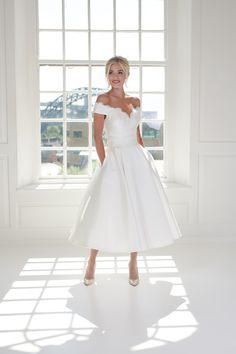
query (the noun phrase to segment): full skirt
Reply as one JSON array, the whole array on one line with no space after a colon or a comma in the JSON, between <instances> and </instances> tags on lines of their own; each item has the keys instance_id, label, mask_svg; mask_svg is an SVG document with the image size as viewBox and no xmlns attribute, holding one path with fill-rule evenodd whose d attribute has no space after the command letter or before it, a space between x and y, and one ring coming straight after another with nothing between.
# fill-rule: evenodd
<instances>
[{"instance_id":1,"label":"full skirt","mask_svg":"<svg viewBox=\"0 0 236 354\"><path fill-rule=\"evenodd\" d=\"M79 208L76 220L69 236L69 240L72 244L89 248L110 252L137 252L169 245L182 236L177 222L162 185L160 179L153 157L142 145L137 144L130 146L108 148L105 158L102 165L98 166L82 198Z\"/></svg>"}]
</instances>

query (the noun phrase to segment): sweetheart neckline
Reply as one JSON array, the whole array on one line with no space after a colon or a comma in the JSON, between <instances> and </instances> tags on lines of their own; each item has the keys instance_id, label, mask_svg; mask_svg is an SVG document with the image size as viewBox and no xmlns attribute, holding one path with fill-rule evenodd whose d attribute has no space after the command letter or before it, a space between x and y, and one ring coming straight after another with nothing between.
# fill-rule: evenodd
<instances>
[{"instance_id":1,"label":"sweetheart neckline","mask_svg":"<svg viewBox=\"0 0 236 354\"><path fill-rule=\"evenodd\" d=\"M123 113L125 113L131 120L131 115L136 111L140 109L140 106L137 106L133 108L130 114L129 114L125 111L123 111L121 107L114 107L108 104L104 104L103 102L96 102L96 104L101 104L101 105L109 107L113 109L118 109Z\"/></svg>"}]
</instances>

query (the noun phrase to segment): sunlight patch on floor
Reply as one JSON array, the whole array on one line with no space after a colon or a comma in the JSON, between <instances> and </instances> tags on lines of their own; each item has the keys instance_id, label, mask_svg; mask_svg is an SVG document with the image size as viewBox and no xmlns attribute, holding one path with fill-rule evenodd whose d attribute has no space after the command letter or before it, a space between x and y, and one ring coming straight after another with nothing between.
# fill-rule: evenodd
<instances>
[{"instance_id":1,"label":"sunlight patch on floor","mask_svg":"<svg viewBox=\"0 0 236 354\"><path fill-rule=\"evenodd\" d=\"M80 284L87 264L87 257L54 257L50 258L29 258L19 275L5 295L0 304L0 347L26 353L37 353L43 348L50 345L58 346L72 340L81 341L88 341L94 330L99 328L94 323L78 313L73 313L67 305L69 299L73 298L70 288ZM160 282L166 282L168 294L171 298L181 299L181 303L169 314L161 318L150 327L146 327L146 340L131 347L131 351L140 351L150 348L158 347L182 340L192 335L197 329L198 323L189 309L190 303L173 257L169 256L138 256L139 273L145 275L148 279L150 286L154 286ZM106 275L108 280L112 280L111 274L128 274L128 265L129 257L117 256L102 257L97 257L96 275ZM101 330L101 334L106 334L106 329ZM136 289L127 288L131 291ZM141 282L139 287L143 287ZM74 275L79 275L79 278Z\"/></svg>"}]
</instances>

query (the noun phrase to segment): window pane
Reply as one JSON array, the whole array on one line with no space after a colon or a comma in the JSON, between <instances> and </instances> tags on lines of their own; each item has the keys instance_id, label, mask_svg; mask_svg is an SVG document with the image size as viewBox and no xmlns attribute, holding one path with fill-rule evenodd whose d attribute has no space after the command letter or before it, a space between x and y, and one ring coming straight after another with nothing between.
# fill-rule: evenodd
<instances>
[{"instance_id":1,"label":"window pane","mask_svg":"<svg viewBox=\"0 0 236 354\"><path fill-rule=\"evenodd\" d=\"M118 30L125 29L138 29L138 1L136 0L128 0L130 1L124 0L116 0L116 27Z\"/></svg>"},{"instance_id":2,"label":"window pane","mask_svg":"<svg viewBox=\"0 0 236 354\"><path fill-rule=\"evenodd\" d=\"M67 118L74 119L84 118L88 119L88 91L86 90L81 90L78 92L72 92L67 94L66 110Z\"/></svg>"},{"instance_id":3,"label":"window pane","mask_svg":"<svg viewBox=\"0 0 236 354\"><path fill-rule=\"evenodd\" d=\"M88 34L84 32L66 32L65 35L65 55L66 59L77 60L87 60L88 58Z\"/></svg>"},{"instance_id":4,"label":"window pane","mask_svg":"<svg viewBox=\"0 0 236 354\"><path fill-rule=\"evenodd\" d=\"M87 0L64 0L65 6L65 28L68 29L87 29L88 27L88 7Z\"/></svg>"},{"instance_id":5,"label":"window pane","mask_svg":"<svg viewBox=\"0 0 236 354\"><path fill-rule=\"evenodd\" d=\"M104 66L93 66L91 71L92 81L92 91L94 95L99 94L100 89L102 91L108 88L108 84L106 79L105 76L105 70Z\"/></svg>"},{"instance_id":6,"label":"window pane","mask_svg":"<svg viewBox=\"0 0 236 354\"><path fill-rule=\"evenodd\" d=\"M144 143L145 146L157 146L155 147L163 146L163 122L161 121L155 120L151 122L143 122L142 127L142 136Z\"/></svg>"},{"instance_id":7,"label":"window pane","mask_svg":"<svg viewBox=\"0 0 236 354\"><path fill-rule=\"evenodd\" d=\"M41 146L46 147L62 146L63 144L63 132L62 123L42 122L41 125Z\"/></svg>"},{"instance_id":8,"label":"window pane","mask_svg":"<svg viewBox=\"0 0 236 354\"><path fill-rule=\"evenodd\" d=\"M163 30L164 28L164 0L142 0L142 19L141 28L145 30L153 29L158 30Z\"/></svg>"},{"instance_id":9,"label":"window pane","mask_svg":"<svg viewBox=\"0 0 236 354\"><path fill-rule=\"evenodd\" d=\"M140 76L139 67L131 66L130 69L130 74L126 83L127 87L127 89L129 92L132 91L139 91L140 80Z\"/></svg>"},{"instance_id":10,"label":"window pane","mask_svg":"<svg viewBox=\"0 0 236 354\"><path fill-rule=\"evenodd\" d=\"M156 61L163 61L164 59L164 34L162 33L142 33L142 60L147 60L147 61L151 60Z\"/></svg>"},{"instance_id":11,"label":"window pane","mask_svg":"<svg viewBox=\"0 0 236 354\"><path fill-rule=\"evenodd\" d=\"M82 88L86 88L87 91L88 85L88 67L86 66L67 66L66 69L66 90L68 91L77 90Z\"/></svg>"},{"instance_id":12,"label":"window pane","mask_svg":"<svg viewBox=\"0 0 236 354\"><path fill-rule=\"evenodd\" d=\"M109 0L92 0L90 1L91 11L91 28L96 30L101 29L113 29L113 1ZM103 43L102 41L100 44Z\"/></svg>"},{"instance_id":13,"label":"window pane","mask_svg":"<svg viewBox=\"0 0 236 354\"><path fill-rule=\"evenodd\" d=\"M153 119L164 120L164 95L162 94L143 94L142 101L143 118L148 119Z\"/></svg>"},{"instance_id":14,"label":"window pane","mask_svg":"<svg viewBox=\"0 0 236 354\"><path fill-rule=\"evenodd\" d=\"M163 160L163 150L149 150L148 148L148 150L152 155L155 161L156 160Z\"/></svg>"},{"instance_id":15,"label":"window pane","mask_svg":"<svg viewBox=\"0 0 236 354\"><path fill-rule=\"evenodd\" d=\"M62 59L62 33L61 31L57 32L52 31L48 32L49 31L44 31L39 33L39 55L40 59Z\"/></svg>"},{"instance_id":16,"label":"window pane","mask_svg":"<svg viewBox=\"0 0 236 354\"><path fill-rule=\"evenodd\" d=\"M88 146L88 123L74 122L68 122L67 125L67 146L72 147L79 147L83 146L84 147Z\"/></svg>"},{"instance_id":17,"label":"window pane","mask_svg":"<svg viewBox=\"0 0 236 354\"><path fill-rule=\"evenodd\" d=\"M62 93L61 95L57 93L41 93L40 96L40 114L41 118L63 118L63 97Z\"/></svg>"},{"instance_id":18,"label":"window pane","mask_svg":"<svg viewBox=\"0 0 236 354\"><path fill-rule=\"evenodd\" d=\"M50 150L48 151L41 151L41 174L43 177L52 176L62 175L63 173L63 151L57 150Z\"/></svg>"},{"instance_id":19,"label":"window pane","mask_svg":"<svg viewBox=\"0 0 236 354\"><path fill-rule=\"evenodd\" d=\"M116 37L117 39L117 50L118 55L121 55L125 57L129 60L138 60L139 58L139 42L138 33L131 33L125 32L127 33L117 33Z\"/></svg>"},{"instance_id":20,"label":"window pane","mask_svg":"<svg viewBox=\"0 0 236 354\"><path fill-rule=\"evenodd\" d=\"M67 174L72 175L80 175L87 174L88 172L88 153L90 153L86 150L80 150L78 151L68 151L67 154Z\"/></svg>"},{"instance_id":21,"label":"window pane","mask_svg":"<svg viewBox=\"0 0 236 354\"><path fill-rule=\"evenodd\" d=\"M166 177L164 171L163 154L163 150L148 150L151 155L153 156L156 168L157 168L159 176L162 177Z\"/></svg>"},{"instance_id":22,"label":"window pane","mask_svg":"<svg viewBox=\"0 0 236 354\"><path fill-rule=\"evenodd\" d=\"M94 60L102 60L106 59L107 60L111 57L113 56L113 34L111 33L100 33L92 32L91 35L91 58Z\"/></svg>"},{"instance_id":23,"label":"window pane","mask_svg":"<svg viewBox=\"0 0 236 354\"><path fill-rule=\"evenodd\" d=\"M165 74L164 67L143 67L143 91L164 91L165 89Z\"/></svg>"},{"instance_id":24,"label":"window pane","mask_svg":"<svg viewBox=\"0 0 236 354\"><path fill-rule=\"evenodd\" d=\"M38 0L38 7L39 27L41 29L61 29L62 27L62 1L60 0L49 0L51 1L45 0Z\"/></svg>"},{"instance_id":25,"label":"window pane","mask_svg":"<svg viewBox=\"0 0 236 354\"><path fill-rule=\"evenodd\" d=\"M60 66L51 66L45 65L47 66L40 66L40 90L43 91L62 91L63 89L63 74L62 67Z\"/></svg>"}]
</instances>

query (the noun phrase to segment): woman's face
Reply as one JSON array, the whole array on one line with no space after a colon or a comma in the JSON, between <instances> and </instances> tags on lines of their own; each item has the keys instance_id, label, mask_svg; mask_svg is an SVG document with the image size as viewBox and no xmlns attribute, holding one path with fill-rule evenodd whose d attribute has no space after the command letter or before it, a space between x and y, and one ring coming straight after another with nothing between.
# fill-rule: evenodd
<instances>
[{"instance_id":1,"label":"woman's face","mask_svg":"<svg viewBox=\"0 0 236 354\"><path fill-rule=\"evenodd\" d=\"M115 63L111 65L110 70L108 74L108 80L110 85L115 88L119 88L123 87L123 85L126 79L126 75L122 67L119 63Z\"/></svg>"}]
</instances>

